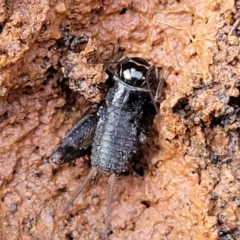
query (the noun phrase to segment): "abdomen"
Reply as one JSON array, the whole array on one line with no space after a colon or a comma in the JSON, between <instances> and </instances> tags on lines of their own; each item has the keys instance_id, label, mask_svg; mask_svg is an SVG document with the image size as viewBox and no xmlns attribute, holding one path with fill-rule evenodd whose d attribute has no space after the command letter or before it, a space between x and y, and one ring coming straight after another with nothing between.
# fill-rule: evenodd
<instances>
[{"instance_id":1,"label":"abdomen","mask_svg":"<svg viewBox=\"0 0 240 240\"><path fill-rule=\"evenodd\" d=\"M112 172L118 174L123 173L126 169L126 165L129 159L136 150L138 142L137 125L138 121L136 115L134 117L132 113L125 110L111 106L109 107L105 107L100 117L95 134L93 143L92 148L91 160L92 166L96 167L101 170L105 172Z\"/></svg>"}]
</instances>

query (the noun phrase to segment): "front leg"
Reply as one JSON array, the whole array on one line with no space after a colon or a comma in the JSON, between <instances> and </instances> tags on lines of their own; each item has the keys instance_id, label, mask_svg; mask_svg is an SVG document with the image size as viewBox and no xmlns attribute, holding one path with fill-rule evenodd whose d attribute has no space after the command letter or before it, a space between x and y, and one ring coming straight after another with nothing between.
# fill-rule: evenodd
<instances>
[{"instance_id":1,"label":"front leg","mask_svg":"<svg viewBox=\"0 0 240 240\"><path fill-rule=\"evenodd\" d=\"M86 154L88 149L92 144L93 139L98 120L99 116L98 118L97 111L93 113L89 114L84 117L74 126L63 140L62 142L53 153L50 159L53 163L60 164L62 164L73 160Z\"/></svg>"}]
</instances>

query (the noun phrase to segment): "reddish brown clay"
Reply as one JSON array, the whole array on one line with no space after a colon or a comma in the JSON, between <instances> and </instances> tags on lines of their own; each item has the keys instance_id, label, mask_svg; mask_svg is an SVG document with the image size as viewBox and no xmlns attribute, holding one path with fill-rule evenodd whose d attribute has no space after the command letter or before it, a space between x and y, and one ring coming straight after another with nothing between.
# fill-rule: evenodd
<instances>
[{"instance_id":1,"label":"reddish brown clay","mask_svg":"<svg viewBox=\"0 0 240 240\"><path fill-rule=\"evenodd\" d=\"M102 62L110 59L114 45L120 37L125 56L138 56L159 67L172 69L164 87L159 115L155 118L154 127L158 134L148 138L148 143L143 149L143 156L138 160L145 163L143 176L133 173L127 176L122 176L115 191L111 209L110 223L112 230L111 239L151 240L172 239L196 240L235 239L240 237L239 208L240 204L239 125L239 91L240 87L239 40L238 11L240 3L229 0L219 1L195 0L191 1L157 0L148 1L128 0L99 1L95 0L81 1L0 1L0 188L1 203L0 222L0 238L4 240L28 239L53 240L77 239L92 240L102 239L104 226L104 215L107 201L108 177L98 176L91 186L87 186L67 213L63 216L62 211L89 171L90 166L87 157L76 160L75 163L57 166L49 162L49 157L68 131L92 104L101 101L107 91L105 83L106 77L102 69ZM80 50L70 50L63 46L60 39L66 34L79 35L86 34L91 40ZM63 77L63 70L68 70L68 80ZM74 85L77 81L82 86L81 91Z\"/></svg>"}]
</instances>

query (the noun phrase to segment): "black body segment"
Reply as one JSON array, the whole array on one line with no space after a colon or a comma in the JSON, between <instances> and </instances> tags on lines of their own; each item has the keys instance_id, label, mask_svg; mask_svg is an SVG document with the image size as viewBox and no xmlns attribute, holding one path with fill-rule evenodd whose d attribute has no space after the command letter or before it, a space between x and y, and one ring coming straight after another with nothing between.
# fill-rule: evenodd
<instances>
[{"instance_id":1,"label":"black body segment","mask_svg":"<svg viewBox=\"0 0 240 240\"><path fill-rule=\"evenodd\" d=\"M109 172L119 174L126 171L127 162L131 158L132 154L136 152L138 143L138 129L142 111L143 105L147 96L146 92L138 92L134 91L121 81L116 81L107 94L105 104L100 109L98 113L99 119L95 133L94 140L92 146L91 161L91 165L105 172Z\"/></svg>"},{"instance_id":2,"label":"black body segment","mask_svg":"<svg viewBox=\"0 0 240 240\"><path fill-rule=\"evenodd\" d=\"M56 164L60 164L68 162L73 160L86 154L87 150L92 144L93 139L98 120L98 116L96 112L89 114L82 118L70 131L67 135L62 142L54 152L50 160Z\"/></svg>"},{"instance_id":3,"label":"black body segment","mask_svg":"<svg viewBox=\"0 0 240 240\"><path fill-rule=\"evenodd\" d=\"M150 87L155 79L152 76L152 67L146 60L139 58L131 58L123 57L118 63L113 78L114 84L109 90L102 107L96 112L87 115L78 122L70 131L59 146L54 152L50 160L57 164L65 163L73 160L86 154L88 149L92 144L91 162L93 166L105 172L110 172L120 174L126 170L127 164L133 153L137 150L139 130L139 123L141 119L142 111L145 102L152 94Z\"/></svg>"}]
</instances>

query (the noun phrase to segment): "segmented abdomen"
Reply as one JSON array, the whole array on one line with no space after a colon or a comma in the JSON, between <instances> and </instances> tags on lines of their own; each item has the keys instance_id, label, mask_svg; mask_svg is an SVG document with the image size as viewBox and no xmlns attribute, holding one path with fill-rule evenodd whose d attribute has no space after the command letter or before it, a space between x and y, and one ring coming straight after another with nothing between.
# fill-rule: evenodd
<instances>
[{"instance_id":1,"label":"segmented abdomen","mask_svg":"<svg viewBox=\"0 0 240 240\"><path fill-rule=\"evenodd\" d=\"M128 161L131 156L136 150L138 142L137 131L137 120L133 113L120 108L117 108L113 106L108 107L104 107L100 112L100 119L97 126L92 147L91 162L93 166L98 168L105 172L113 172L119 174L126 170L126 165Z\"/></svg>"}]
</instances>

